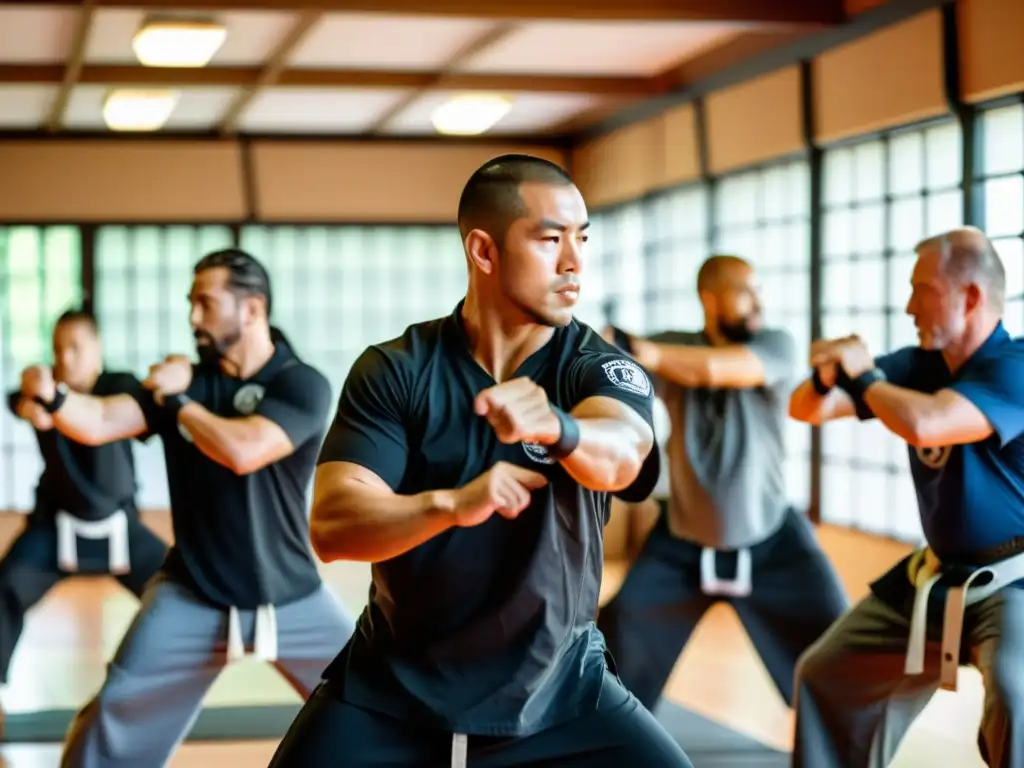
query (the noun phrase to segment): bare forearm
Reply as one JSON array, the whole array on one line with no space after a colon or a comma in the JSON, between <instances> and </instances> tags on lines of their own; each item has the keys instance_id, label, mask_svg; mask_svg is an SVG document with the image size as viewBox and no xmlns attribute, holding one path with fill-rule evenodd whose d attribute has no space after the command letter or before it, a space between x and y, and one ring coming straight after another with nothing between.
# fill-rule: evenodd
<instances>
[{"instance_id":1,"label":"bare forearm","mask_svg":"<svg viewBox=\"0 0 1024 768\"><path fill-rule=\"evenodd\" d=\"M118 411L129 410L133 404L138 409L138 405L125 396L117 396L105 398L70 391L58 411L52 415L53 424L62 434L84 445L101 445L126 437L132 436L133 431L125 420L119 417ZM113 402L124 398L130 402Z\"/></svg>"},{"instance_id":2,"label":"bare forearm","mask_svg":"<svg viewBox=\"0 0 1024 768\"><path fill-rule=\"evenodd\" d=\"M637 477L647 455L653 448L653 438L645 440L636 426L620 419L600 418L578 419L580 431L580 441L578 447L560 463L568 474L581 485L591 490L610 492L618 491L628 487Z\"/></svg>"},{"instance_id":3,"label":"bare forearm","mask_svg":"<svg viewBox=\"0 0 1024 768\"><path fill-rule=\"evenodd\" d=\"M453 526L451 495L446 491L434 491L405 496L378 489L357 481L350 481L337 488L316 494L311 517L310 531L313 548L322 561L349 560L365 562L381 562L400 556Z\"/></svg>"},{"instance_id":4,"label":"bare forearm","mask_svg":"<svg viewBox=\"0 0 1024 768\"><path fill-rule=\"evenodd\" d=\"M650 349L644 354L650 359L650 367L658 376L677 385L690 388L707 387L747 388L763 385L765 378L765 369L759 357L743 345L708 347L653 343L648 342Z\"/></svg>"},{"instance_id":5,"label":"bare forearm","mask_svg":"<svg viewBox=\"0 0 1024 768\"><path fill-rule=\"evenodd\" d=\"M937 401L934 396L897 386L885 381L872 384L864 394L864 401L879 420L891 431L912 445L919 446L926 440L927 426L937 407Z\"/></svg>"},{"instance_id":6,"label":"bare forearm","mask_svg":"<svg viewBox=\"0 0 1024 768\"><path fill-rule=\"evenodd\" d=\"M836 388L831 389L826 395L820 395L814 388L812 380L808 379L796 388L791 395L789 407L789 414L792 419L813 425L819 426L829 421L850 416L855 413L853 403L843 391Z\"/></svg>"},{"instance_id":7,"label":"bare forearm","mask_svg":"<svg viewBox=\"0 0 1024 768\"><path fill-rule=\"evenodd\" d=\"M193 439L194 445L209 458L238 474L245 474L251 470L254 456L258 454L258 448L263 436L259 424L242 419L224 418L214 414L201 405L193 401L183 406L178 413L178 420L186 428Z\"/></svg>"}]
</instances>

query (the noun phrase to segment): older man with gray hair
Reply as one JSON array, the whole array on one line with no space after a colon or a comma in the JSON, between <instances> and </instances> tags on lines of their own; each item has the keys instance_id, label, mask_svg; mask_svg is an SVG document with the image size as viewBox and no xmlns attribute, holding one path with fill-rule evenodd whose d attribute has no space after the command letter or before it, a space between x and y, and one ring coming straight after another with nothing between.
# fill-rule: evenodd
<instances>
[{"instance_id":1,"label":"older man with gray hair","mask_svg":"<svg viewBox=\"0 0 1024 768\"><path fill-rule=\"evenodd\" d=\"M1009 336L1002 323L1006 274L990 239L977 229L964 226L920 243L911 281L912 291L906 310L914 319L921 343L874 359L858 337L816 342L810 351L814 375L792 393L790 415L813 425L848 416L875 418L906 442L927 546L907 557L871 585L871 594L835 623L802 657L797 668L797 721L794 768L884 768L894 756L905 733L937 689L955 690L959 664L975 664L983 676L986 695L978 742L983 759L994 768L1024 765L1024 534L1024 343Z\"/></svg>"}]
</instances>

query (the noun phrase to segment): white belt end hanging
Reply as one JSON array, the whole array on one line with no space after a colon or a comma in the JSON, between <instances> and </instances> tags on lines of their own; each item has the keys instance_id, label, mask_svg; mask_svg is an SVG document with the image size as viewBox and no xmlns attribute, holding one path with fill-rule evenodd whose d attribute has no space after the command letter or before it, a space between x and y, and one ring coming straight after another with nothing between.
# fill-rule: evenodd
<instances>
[{"instance_id":1,"label":"white belt end hanging","mask_svg":"<svg viewBox=\"0 0 1024 768\"><path fill-rule=\"evenodd\" d=\"M468 735L457 733L453 735L451 763L451 768L466 768L468 760Z\"/></svg>"},{"instance_id":2,"label":"white belt end hanging","mask_svg":"<svg viewBox=\"0 0 1024 768\"><path fill-rule=\"evenodd\" d=\"M278 646L276 612L272 604L258 606L254 613L254 628L253 657L259 660L270 662L278 661ZM228 664L236 662L246 657L246 650L241 630L240 614L237 608L232 606L229 610L228 619L227 658Z\"/></svg>"},{"instance_id":3,"label":"white belt end hanging","mask_svg":"<svg viewBox=\"0 0 1024 768\"><path fill-rule=\"evenodd\" d=\"M64 511L59 511L56 515L58 562L62 570L69 573L78 572L77 541L79 537L94 540L107 539L109 551L108 570L114 574L125 574L130 572L130 558L127 516L123 510L119 510L103 520L95 521L82 520Z\"/></svg>"},{"instance_id":4,"label":"white belt end hanging","mask_svg":"<svg viewBox=\"0 0 1024 768\"><path fill-rule=\"evenodd\" d=\"M701 588L703 593L710 596L748 597L752 590L752 569L751 554L748 548L737 549L736 577L731 580L718 577L716 565L717 550L706 546L701 553Z\"/></svg>"}]
</instances>

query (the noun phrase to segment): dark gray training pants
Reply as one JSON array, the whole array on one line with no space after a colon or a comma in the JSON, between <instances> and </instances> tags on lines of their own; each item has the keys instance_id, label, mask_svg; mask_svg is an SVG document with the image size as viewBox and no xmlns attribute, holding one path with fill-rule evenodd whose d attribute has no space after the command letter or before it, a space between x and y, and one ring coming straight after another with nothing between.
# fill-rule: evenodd
<instances>
[{"instance_id":1,"label":"dark gray training pants","mask_svg":"<svg viewBox=\"0 0 1024 768\"><path fill-rule=\"evenodd\" d=\"M701 589L701 546L672 536L665 507L618 594L600 612L597 623L603 633L624 685L649 709L653 709L683 649L703 615L716 601L724 599L733 606L785 702L792 705L796 660L849 606L838 576L815 539L810 523L794 511L789 511L781 528L766 540L750 548L752 589L748 597L707 596ZM717 556L719 577L733 579L737 558L735 553L723 552Z\"/></svg>"},{"instance_id":2,"label":"dark gray training pants","mask_svg":"<svg viewBox=\"0 0 1024 768\"><path fill-rule=\"evenodd\" d=\"M70 728L61 763L62 768L159 768L167 762L197 719L205 694L226 664L228 612L201 601L189 590L159 574L143 594L142 605L108 668L108 677L97 695L78 713ZM322 584L313 594L291 603L276 606L278 658L274 665L305 700L321 681L321 675L349 638L355 626L333 593ZM254 629L254 611L240 611L241 636L251 645Z\"/></svg>"},{"instance_id":3,"label":"dark gray training pants","mask_svg":"<svg viewBox=\"0 0 1024 768\"><path fill-rule=\"evenodd\" d=\"M906 578L907 610L897 610L873 594L859 603L810 648L800 660L797 673L796 734L792 767L796 768L887 768L906 732L939 687L941 615L929 622L924 674L913 676L904 675L913 591ZM961 661L977 666L983 677L986 692L978 742L983 759L993 768L1019 768L1024 765L1024 588L1010 587L966 609L962 638Z\"/></svg>"}]
</instances>

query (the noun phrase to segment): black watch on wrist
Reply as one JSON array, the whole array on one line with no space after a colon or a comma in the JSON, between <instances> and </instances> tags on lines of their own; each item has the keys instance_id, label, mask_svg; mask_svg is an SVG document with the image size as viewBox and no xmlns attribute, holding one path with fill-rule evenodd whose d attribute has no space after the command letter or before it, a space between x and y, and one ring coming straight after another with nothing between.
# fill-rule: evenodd
<instances>
[{"instance_id":1,"label":"black watch on wrist","mask_svg":"<svg viewBox=\"0 0 1024 768\"><path fill-rule=\"evenodd\" d=\"M825 396L834 388L825 384L821 377L820 369L816 367L813 369L812 380L812 384L815 391L819 396Z\"/></svg>"},{"instance_id":2,"label":"black watch on wrist","mask_svg":"<svg viewBox=\"0 0 1024 768\"><path fill-rule=\"evenodd\" d=\"M571 455L580 443L580 431L578 422L573 416L552 405L551 409L559 421L560 434L558 440L548 447L548 456L556 460L561 460Z\"/></svg>"},{"instance_id":3,"label":"black watch on wrist","mask_svg":"<svg viewBox=\"0 0 1024 768\"><path fill-rule=\"evenodd\" d=\"M46 401L38 396L33 397L33 401L41 405L48 414L54 414L62 407L67 398L69 388L67 384L63 382L56 383L54 398L50 401Z\"/></svg>"}]
</instances>

